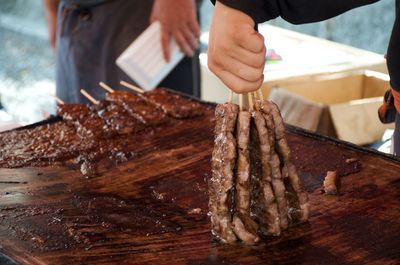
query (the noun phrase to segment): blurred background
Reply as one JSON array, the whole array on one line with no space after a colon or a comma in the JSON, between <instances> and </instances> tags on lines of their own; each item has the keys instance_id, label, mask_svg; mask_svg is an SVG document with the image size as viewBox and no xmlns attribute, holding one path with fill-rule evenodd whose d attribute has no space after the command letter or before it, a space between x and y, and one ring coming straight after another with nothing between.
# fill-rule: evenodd
<instances>
[{"instance_id":1,"label":"blurred background","mask_svg":"<svg viewBox=\"0 0 400 265\"><path fill-rule=\"evenodd\" d=\"M54 80L55 70L53 52L48 44L47 27L41 0L1 0L0 5L0 45L0 120L4 126L11 127L16 124L28 124L41 120L55 111L55 100L48 94L54 94ZM383 55L386 51L391 29L394 21L394 0L383 0L378 3L350 11L336 18L323 22L304 25L292 25L280 19L270 20L268 24L355 47ZM204 0L201 10L201 16L202 32L208 32L213 9L210 1ZM202 52L206 52L207 43L202 43ZM268 32L265 37L268 43ZM203 42L208 41L202 37Z\"/></svg>"}]
</instances>

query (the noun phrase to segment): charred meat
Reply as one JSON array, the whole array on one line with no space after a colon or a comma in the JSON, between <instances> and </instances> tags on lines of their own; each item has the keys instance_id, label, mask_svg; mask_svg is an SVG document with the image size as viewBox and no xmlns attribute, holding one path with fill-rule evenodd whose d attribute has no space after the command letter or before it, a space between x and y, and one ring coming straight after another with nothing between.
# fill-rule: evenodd
<instances>
[{"instance_id":1,"label":"charred meat","mask_svg":"<svg viewBox=\"0 0 400 265\"><path fill-rule=\"evenodd\" d=\"M181 119L193 117L198 116L203 114L203 108L200 103L191 100L172 93L164 89L158 88L151 91L141 94L142 97L154 105L162 109L171 116L175 118Z\"/></svg>"}]
</instances>

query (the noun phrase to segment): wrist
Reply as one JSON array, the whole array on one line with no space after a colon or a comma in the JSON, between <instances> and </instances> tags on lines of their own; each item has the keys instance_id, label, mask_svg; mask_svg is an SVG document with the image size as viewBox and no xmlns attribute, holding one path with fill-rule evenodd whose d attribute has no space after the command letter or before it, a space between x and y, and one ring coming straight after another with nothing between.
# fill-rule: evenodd
<instances>
[{"instance_id":1,"label":"wrist","mask_svg":"<svg viewBox=\"0 0 400 265\"><path fill-rule=\"evenodd\" d=\"M397 111L398 112L400 112L400 92L392 88L391 91L392 89L392 94L394 98L394 104Z\"/></svg>"},{"instance_id":2,"label":"wrist","mask_svg":"<svg viewBox=\"0 0 400 265\"><path fill-rule=\"evenodd\" d=\"M254 20L248 15L245 13L236 9L230 7L218 1L217 1L215 5L215 12L220 16L226 21L229 21L230 23L242 25L245 24L250 25L253 29L255 25L255 24Z\"/></svg>"}]
</instances>

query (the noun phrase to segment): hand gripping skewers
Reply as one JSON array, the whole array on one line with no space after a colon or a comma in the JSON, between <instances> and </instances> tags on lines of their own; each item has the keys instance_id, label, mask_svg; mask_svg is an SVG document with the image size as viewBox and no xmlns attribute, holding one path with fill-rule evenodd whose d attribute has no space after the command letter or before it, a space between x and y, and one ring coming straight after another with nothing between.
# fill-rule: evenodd
<instances>
[{"instance_id":1,"label":"hand gripping skewers","mask_svg":"<svg viewBox=\"0 0 400 265\"><path fill-rule=\"evenodd\" d=\"M302 186L290 156L290 151L285 136L284 124L278 108L274 103L263 99L261 91L247 95L248 106L244 106L244 96L239 95L239 106L232 103L232 93L228 103L218 105L215 112L216 119L214 148L212 156L212 177L209 182L209 204L212 229L213 234L226 243L233 243L239 240L247 244L254 244L260 241L260 236L278 236L282 231L295 224L307 221L309 213L308 197Z\"/></svg>"}]
</instances>

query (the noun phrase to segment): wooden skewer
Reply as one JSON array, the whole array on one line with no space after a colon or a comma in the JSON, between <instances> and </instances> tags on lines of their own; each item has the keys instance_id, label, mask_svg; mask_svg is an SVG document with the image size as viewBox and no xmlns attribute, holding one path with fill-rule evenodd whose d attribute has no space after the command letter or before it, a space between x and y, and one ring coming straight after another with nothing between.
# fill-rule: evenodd
<instances>
[{"instance_id":1,"label":"wooden skewer","mask_svg":"<svg viewBox=\"0 0 400 265\"><path fill-rule=\"evenodd\" d=\"M247 95L248 99L249 107L252 112L254 109L254 104L252 96L252 93L248 93Z\"/></svg>"},{"instance_id":2,"label":"wooden skewer","mask_svg":"<svg viewBox=\"0 0 400 265\"><path fill-rule=\"evenodd\" d=\"M80 91L87 99L93 103L93 104L98 105L100 102L92 97L86 90L82 89Z\"/></svg>"},{"instance_id":3,"label":"wooden skewer","mask_svg":"<svg viewBox=\"0 0 400 265\"><path fill-rule=\"evenodd\" d=\"M142 89L131 84L124 81L120 81L120 84L139 93L143 94L145 91Z\"/></svg>"},{"instance_id":4,"label":"wooden skewer","mask_svg":"<svg viewBox=\"0 0 400 265\"><path fill-rule=\"evenodd\" d=\"M228 102L231 103L232 103L233 97L233 91L231 90L229 90L229 95Z\"/></svg>"},{"instance_id":5,"label":"wooden skewer","mask_svg":"<svg viewBox=\"0 0 400 265\"><path fill-rule=\"evenodd\" d=\"M239 94L239 103L240 111L244 110L243 109L243 94Z\"/></svg>"},{"instance_id":6,"label":"wooden skewer","mask_svg":"<svg viewBox=\"0 0 400 265\"><path fill-rule=\"evenodd\" d=\"M254 93L253 91L252 96L254 100L255 103L257 100L262 100L257 97L257 93L255 91ZM259 110L258 105L256 102L254 105L254 107L258 112Z\"/></svg>"},{"instance_id":7,"label":"wooden skewer","mask_svg":"<svg viewBox=\"0 0 400 265\"><path fill-rule=\"evenodd\" d=\"M109 86L103 82L99 82L100 87L101 87L107 91L107 92L112 93L115 91Z\"/></svg>"},{"instance_id":8,"label":"wooden skewer","mask_svg":"<svg viewBox=\"0 0 400 265\"><path fill-rule=\"evenodd\" d=\"M58 97L54 95L51 94L51 96L55 99L58 104L63 105L66 103Z\"/></svg>"},{"instance_id":9,"label":"wooden skewer","mask_svg":"<svg viewBox=\"0 0 400 265\"><path fill-rule=\"evenodd\" d=\"M260 98L260 100L264 100L264 98L263 93L261 88L257 90L258 95Z\"/></svg>"}]
</instances>

